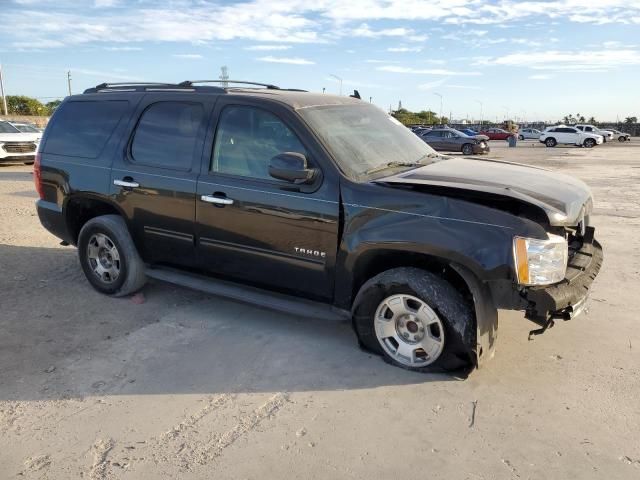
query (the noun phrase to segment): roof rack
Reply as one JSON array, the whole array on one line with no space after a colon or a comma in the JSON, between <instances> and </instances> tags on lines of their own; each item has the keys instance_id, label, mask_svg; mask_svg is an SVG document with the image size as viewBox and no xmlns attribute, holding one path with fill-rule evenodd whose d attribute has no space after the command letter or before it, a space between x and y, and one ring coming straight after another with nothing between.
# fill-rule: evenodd
<instances>
[{"instance_id":1,"label":"roof rack","mask_svg":"<svg viewBox=\"0 0 640 480\"><path fill-rule=\"evenodd\" d=\"M193 91L197 88L204 88L209 91L214 90L218 92L224 92L223 88L215 87L196 87L189 85L185 85L173 83L159 82L106 82L85 90L84 93L117 92L137 92L160 91L172 91L176 90L181 91Z\"/></svg>"},{"instance_id":2,"label":"roof rack","mask_svg":"<svg viewBox=\"0 0 640 480\"><path fill-rule=\"evenodd\" d=\"M280 90L280 87L275 85L255 82L246 81L226 80L187 80L178 84L179 86L188 87L201 83L213 83L230 84L228 83L247 85L261 86L270 89Z\"/></svg>"}]
</instances>

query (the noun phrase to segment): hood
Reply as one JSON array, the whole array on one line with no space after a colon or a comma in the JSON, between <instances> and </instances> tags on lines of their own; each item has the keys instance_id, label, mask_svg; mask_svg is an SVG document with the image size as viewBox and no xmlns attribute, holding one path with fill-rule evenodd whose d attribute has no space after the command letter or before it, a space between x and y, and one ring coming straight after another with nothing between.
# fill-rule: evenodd
<instances>
[{"instance_id":1,"label":"hood","mask_svg":"<svg viewBox=\"0 0 640 480\"><path fill-rule=\"evenodd\" d=\"M0 142L34 142L40 139L42 135L41 133L24 133L0 133Z\"/></svg>"},{"instance_id":2,"label":"hood","mask_svg":"<svg viewBox=\"0 0 640 480\"><path fill-rule=\"evenodd\" d=\"M431 164L396 175L376 180L390 184L418 185L444 187L468 191L484 192L509 197L529 203L543 209L547 214L551 225L560 226L577 226L584 215L589 215L592 208L592 197L589 187L578 179L544 169L514 163L485 159L471 159L458 157L452 158L446 157Z\"/></svg>"},{"instance_id":3,"label":"hood","mask_svg":"<svg viewBox=\"0 0 640 480\"><path fill-rule=\"evenodd\" d=\"M472 135L471 137L476 139L480 141L485 141L489 140L489 137L485 135L479 134L475 134L477 135Z\"/></svg>"}]
</instances>

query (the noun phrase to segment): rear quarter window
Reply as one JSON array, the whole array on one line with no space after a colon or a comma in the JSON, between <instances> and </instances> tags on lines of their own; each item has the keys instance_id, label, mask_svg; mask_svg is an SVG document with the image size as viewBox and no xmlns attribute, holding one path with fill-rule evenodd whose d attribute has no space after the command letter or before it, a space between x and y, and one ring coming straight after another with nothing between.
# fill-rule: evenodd
<instances>
[{"instance_id":1,"label":"rear quarter window","mask_svg":"<svg viewBox=\"0 0 640 480\"><path fill-rule=\"evenodd\" d=\"M94 159L99 156L128 107L128 102L124 100L112 100L108 101L77 101L67 102L59 107L55 114L47 135L47 139L43 151L45 153Z\"/></svg>"}]
</instances>

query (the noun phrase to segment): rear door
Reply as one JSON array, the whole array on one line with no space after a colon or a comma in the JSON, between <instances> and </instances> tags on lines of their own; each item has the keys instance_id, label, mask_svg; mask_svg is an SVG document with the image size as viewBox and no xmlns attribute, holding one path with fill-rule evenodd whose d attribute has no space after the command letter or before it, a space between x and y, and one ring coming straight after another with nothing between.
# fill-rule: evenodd
<instances>
[{"instance_id":1,"label":"rear door","mask_svg":"<svg viewBox=\"0 0 640 480\"><path fill-rule=\"evenodd\" d=\"M140 103L133 118L129 136L112 167L110 192L129 220L130 228L143 257L147 261L191 267L195 262L195 203L196 185L203 148L207 120L214 101L201 95L187 93L173 94L166 92L146 95Z\"/></svg>"},{"instance_id":2,"label":"rear door","mask_svg":"<svg viewBox=\"0 0 640 480\"><path fill-rule=\"evenodd\" d=\"M433 148L436 150L443 150L444 146L443 145L442 131L430 131L423 136L424 140Z\"/></svg>"},{"instance_id":3,"label":"rear door","mask_svg":"<svg viewBox=\"0 0 640 480\"><path fill-rule=\"evenodd\" d=\"M204 163L201 176L198 182L196 208L198 265L209 272L237 281L316 299L332 299L335 261L337 253L339 209L339 181L335 177L330 181L329 173L322 149L309 134L307 128L293 112L282 106L255 104L249 100L230 97L221 98L215 108L216 130L210 132L213 146L207 148L211 154L210 161ZM270 177L268 167L271 158L283 152L297 152L305 155L310 166L323 172L312 185L297 185Z\"/></svg>"}]
</instances>

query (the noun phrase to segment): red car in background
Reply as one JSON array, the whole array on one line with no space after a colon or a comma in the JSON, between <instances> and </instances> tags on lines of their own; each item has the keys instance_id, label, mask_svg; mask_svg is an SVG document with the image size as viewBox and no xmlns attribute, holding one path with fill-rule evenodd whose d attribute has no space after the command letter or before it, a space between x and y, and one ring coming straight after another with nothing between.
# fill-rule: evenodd
<instances>
[{"instance_id":1,"label":"red car in background","mask_svg":"<svg viewBox=\"0 0 640 480\"><path fill-rule=\"evenodd\" d=\"M491 140L505 140L513 134L503 129L497 128L489 128L480 132L481 135L486 135Z\"/></svg>"}]
</instances>

